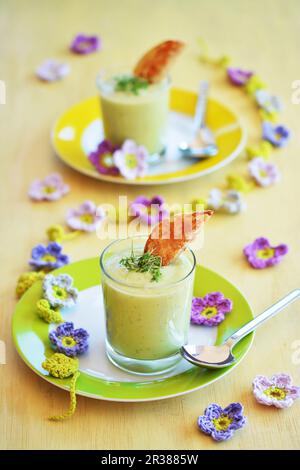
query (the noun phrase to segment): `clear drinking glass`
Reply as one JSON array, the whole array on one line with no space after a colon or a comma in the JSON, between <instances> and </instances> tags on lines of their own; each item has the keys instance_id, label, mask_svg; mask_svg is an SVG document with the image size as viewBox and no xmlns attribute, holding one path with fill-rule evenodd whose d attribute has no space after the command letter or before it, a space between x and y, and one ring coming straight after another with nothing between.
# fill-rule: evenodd
<instances>
[{"instance_id":1,"label":"clear drinking glass","mask_svg":"<svg viewBox=\"0 0 300 470\"><path fill-rule=\"evenodd\" d=\"M127 91L115 91L116 77L129 76L128 72L104 71L97 78L97 85L100 95L100 99L105 138L106 138L116 145L121 145L127 139L132 139L138 144L146 147L150 154L162 154L166 146L166 136L169 106L169 95L170 81L168 77L158 83L152 84L145 88L139 90L137 94Z\"/></svg>"},{"instance_id":2,"label":"clear drinking glass","mask_svg":"<svg viewBox=\"0 0 300 470\"><path fill-rule=\"evenodd\" d=\"M164 282L149 282L144 285L140 283L128 283L125 276L123 280L119 276L114 276L114 268L116 260L120 260L123 256L129 256L133 248L135 254L143 253L146 237L135 237L112 242L101 254L100 263L102 274L102 284L106 321L106 349L108 357L116 366L131 372L141 374L156 374L173 368L181 358L179 351L180 347L187 343L189 327L195 265L195 255L189 248L182 254L180 263L184 263L184 270L175 271L172 275L172 282L168 282L166 270Z\"/></svg>"}]
</instances>

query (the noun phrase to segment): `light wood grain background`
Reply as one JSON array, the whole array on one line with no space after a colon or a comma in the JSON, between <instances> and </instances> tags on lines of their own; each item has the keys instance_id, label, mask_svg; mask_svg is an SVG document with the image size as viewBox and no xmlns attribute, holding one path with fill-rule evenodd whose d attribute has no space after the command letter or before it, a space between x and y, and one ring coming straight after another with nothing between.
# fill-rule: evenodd
<instances>
[{"instance_id":1,"label":"light wood grain background","mask_svg":"<svg viewBox=\"0 0 300 470\"><path fill-rule=\"evenodd\" d=\"M118 194L127 194L130 199L141 193L141 189L98 182L76 173L59 162L52 152L49 141L50 130L56 117L69 106L95 93L95 75L102 66L120 62L132 64L148 47L166 38L180 38L189 45L173 69L174 85L196 90L200 78L209 78L212 82L212 95L228 104L240 115L252 141L259 138L259 120L254 106L242 92L229 86L218 70L201 65L197 59L197 36L204 36L216 54L226 53L232 55L235 64L256 70L268 83L271 90L285 99L284 122L293 129L294 137L289 146L276 154L275 159L282 173L282 182L269 189L257 189L248 196L248 211L240 216L216 216L207 228L202 262L231 279L245 294L257 313L291 289L299 286L299 196L300 155L299 150L300 105L291 104L292 82L300 77L299 55L300 33L300 4L298 0L118 0L26 0L2 0L0 4L1 58L0 79L7 83L7 105L0 105L1 179L0 189L1 199L1 289L0 340L5 341L7 352L7 365L0 365L0 448L5 449L211 449L295 449L300 447L299 423L300 417L300 402L291 409L280 411L257 405L251 393L251 382L256 373L270 374L280 371L289 371L300 385L300 365L292 362L293 343L300 339L300 305L295 304L258 331L252 349L242 364L222 380L203 390L171 400L137 404L110 403L79 397L77 413L72 420L62 423L52 423L45 420L48 415L66 407L69 395L45 382L31 372L18 357L11 340L10 325L15 304L14 289L17 276L26 269L31 248L37 243L46 241L45 230L50 224L62 222L67 209L88 198L99 202L116 202ZM210 402L216 402L224 406L233 401L242 401L250 423L230 441L217 445L197 430L196 419ZM147 195L161 193L170 202L187 202L221 183L228 172L245 170L245 159L241 157L229 167L201 179L176 185L148 188L142 191ZM274 243L287 242L291 252L280 266L259 272L248 267L241 254L244 245L260 235L270 237ZM30 181L58 170L72 187L72 192L60 201L52 204L32 204L26 194ZM48 56L68 61L73 71L64 81L48 85L38 82L33 73L37 65ZM100 34L103 40L103 51L86 57L70 55L68 46L73 36L80 31ZM103 246L93 234L65 244L65 249L74 260L97 255Z\"/></svg>"}]
</instances>

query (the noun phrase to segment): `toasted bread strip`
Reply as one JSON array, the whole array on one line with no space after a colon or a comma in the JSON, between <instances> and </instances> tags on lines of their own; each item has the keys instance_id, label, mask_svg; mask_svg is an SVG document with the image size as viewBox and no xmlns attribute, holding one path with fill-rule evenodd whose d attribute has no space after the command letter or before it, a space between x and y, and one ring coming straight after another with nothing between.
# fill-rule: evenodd
<instances>
[{"instance_id":1,"label":"toasted bread strip","mask_svg":"<svg viewBox=\"0 0 300 470\"><path fill-rule=\"evenodd\" d=\"M134 69L134 75L142 78L146 80L150 83L154 83L160 81L167 73L173 61L182 50L184 46L184 43L179 41L173 40L169 40L164 42L157 45L147 52L138 62Z\"/></svg>"},{"instance_id":2,"label":"toasted bread strip","mask_svg":"<svg viewBox=\"0 0 300 470\"><path fill-rule=\"evenodd\" d=\"M212 216L213 211L209 210L205 210L204 212L194 212L190 214L179 214L174 216L173 220L166 218L156 225L149 236L145 245L144 252L150 252L155 255L160 256L162 261L162 266L166 266L179 255L179 254L196 236L205 222Z\"/></svg>"}]
</instances>

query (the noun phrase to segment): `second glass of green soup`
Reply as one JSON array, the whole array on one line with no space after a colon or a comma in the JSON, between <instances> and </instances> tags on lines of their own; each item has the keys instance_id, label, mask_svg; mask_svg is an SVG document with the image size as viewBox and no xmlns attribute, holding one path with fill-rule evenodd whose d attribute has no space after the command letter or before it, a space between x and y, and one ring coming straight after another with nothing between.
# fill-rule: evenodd
<instances>
[{"instance_id":1,"label":"second glass of green soup","mask_svg":"<svg viewBox=\"0 0 300 470\"><path fill-rule=\"evenodd\" d=\"M127 139L134 140L137 144L145 147L150 154L163 154L166 147L166 136L169 106L169 95L170 81L168 77L163 79L157 83L151 84L129 73L122 73L112 74L103 72L97 78L97 85L100 95L100 100L105 138L114 144L120 146Z\"/></svg>"}]
</instances>

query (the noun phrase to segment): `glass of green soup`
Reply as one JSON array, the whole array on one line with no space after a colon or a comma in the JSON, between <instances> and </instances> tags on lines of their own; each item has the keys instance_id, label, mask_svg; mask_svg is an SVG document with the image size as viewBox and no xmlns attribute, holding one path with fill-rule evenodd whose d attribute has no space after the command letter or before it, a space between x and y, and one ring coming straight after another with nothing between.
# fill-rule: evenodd
<instances>
[{"instance_id":1,"label":"glass of green soup","mask_svg":"<svg viewBox=\"0 0 300 470\"><path fill-rule=\"evenodd\" d=\"M140 78L136 77L129 73L108 73L102 72L97 78L97 85L100 95L100 100L105 138L109 140L114 144L120 146L127 139L133 140L139 145L145 146L150 154L163 154L166 147L166 135L169 106L169 97L170 79L166 78L155 84L151 84Z\"/></svg>"},{"instance_id":2,"label":"glass of green soup","mask_svg":"<svg viewBox=\"0 0 300 470\"><path fill-rule=\"evenodd\" d=\"M101 254L100 263L102 275L102 284L106 322L106 349L107 355L111 362L120 368L138 374L157 374L174 368L181 358L179 351L182 346L187 343L188 337L195 268L196 263L194 254L190 249L186 249L169 265L161 268L161 275L157 281L152 280L150 272L140 272L130 271L120 263L122 258L130 256L133 251L135 255L143 254L146 237L135 237L112 242Z\"/></svg>"}]
</instances>

